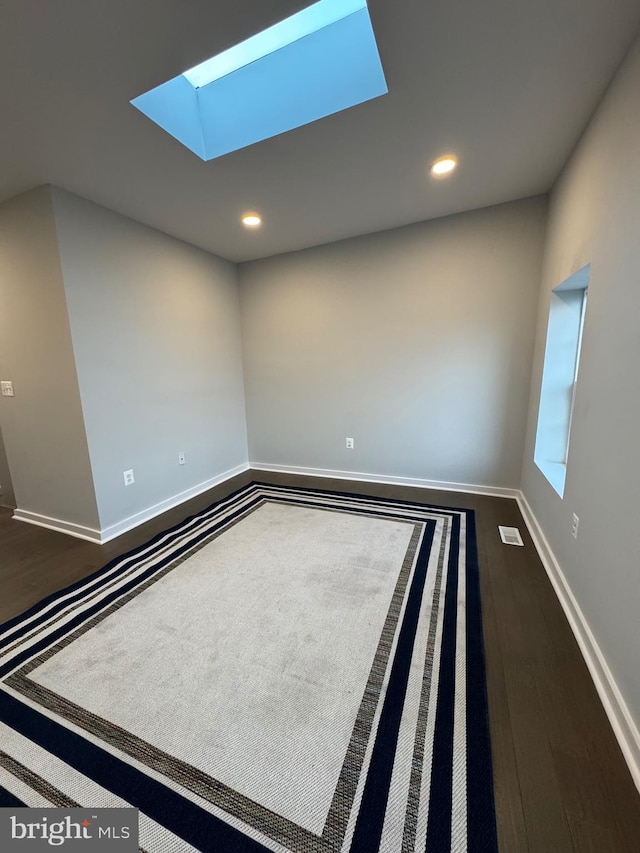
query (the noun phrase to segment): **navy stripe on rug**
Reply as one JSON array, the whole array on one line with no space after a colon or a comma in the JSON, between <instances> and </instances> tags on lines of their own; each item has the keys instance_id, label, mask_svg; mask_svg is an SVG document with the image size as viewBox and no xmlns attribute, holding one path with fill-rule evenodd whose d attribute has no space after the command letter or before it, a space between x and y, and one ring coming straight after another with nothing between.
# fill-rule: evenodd
<instances>
[{"instance_id":1,"label":"navy stripe on rug","mask_svg":"<svg viewBox=\"0 0 640 853\"><path fill-rule=\"evenodd\" d=\"M0 625L0 634L7 632L39 613L56 601L75 592L82 593L61 603L55 607L48 610L46 615L41 619L30 622L29 630L36 626L70 604L82 597L84 590L94 582L107 574L115 567L130 560L134 557L155 545L159 545L161 540L167 538L167 544L174 538L179 535L193 522L203 518L214 510L221 507L225 504L232 504L245 492L251 492L253 485L249 485L238 490L222 500L214 503L205 509L186 518L172 527L162 531L130 551L120 555L85 577L49 595L27 610L20 614L7 620ZM256 498L255 503L260 499Z\"/></svg>"},{"instance_id":2,"label":"navy stripe on rug","mask_svg":"<svg viewBox=\"0 0 640 853\"><path fill-rule=\"evenodd\" d=\"M418 557L402 623L372 755L350 851L354 853L370 853L378 850L383 829L386 805L389 793L398 737L409 677L410 668L430 554L435 530L435 522L427 524Z\"/></svg>"},{"instance_id":3,"label":"navy stripe on rug","mask_svg":"<svg viewBox=\"0 0 640 853\"><path fill-rule=\"evenodd\" d=\"M331 489L312 488L285 486L258 481L254 481L254 486L272 491L288 492L296 495L311 494L323 497L332 496L338 499L351 499L366 502L370 502L393 508L394 506L407 507L414 507L418 510L427 511L432 510L437 513L458 513L465 514L474 511L467 508L431 504L424 501L417 501L405 499L378 496L365 493L338 491Z\"/></svg>"},{"instance_id":4,"label":"navy stripe on rug","mask_svg":"<svg viewBox=\"0 0 640 853\"><path fill-rule=\"evenodd\" d=\"M194 547L237 518L244 514L251 505L247 505L240 510L225 517L224 521L210 527L200 533L189 538L181 547L173 549L162 559L127 583L122 585L91 607L86 609L76 617L66 622L58 628L46 633L42 639L29 645L20 653L11 658L0 669L0 679L20 665L74 630L111 604L178 559ZM23 633L29 633L39 624L50 619L53 613L49 612L37 620L26 626L23 632L15 632L10 639L12 643ZM71 603L66 601L58 606L57 610L67 607ZM72 587L58 594L62 596ZM82 601L82 593L77 600Z\"/></svg>"},{"instance_id":5,"label":"navy stripe on rug","mask_svg":"<svg viewBox=\"0 0 640 853\"><path fill-rule=\"evenodd\" d=\"M0 808L23 808L27 806L12 793L0 785Z\"/></svg>"},{"instance_id":6,"label":"navy stripe on rug","mask_svg":"<svg viewBox=\"0 0 640 853\"><path fill-rule=\"evenodd\" d=\"M0 689L0 720L98 784L142 811L155 821L205 853L224 851L232 853L266 853L267 848L161 783L11 696Z\"/></svg>"}]
</instances>

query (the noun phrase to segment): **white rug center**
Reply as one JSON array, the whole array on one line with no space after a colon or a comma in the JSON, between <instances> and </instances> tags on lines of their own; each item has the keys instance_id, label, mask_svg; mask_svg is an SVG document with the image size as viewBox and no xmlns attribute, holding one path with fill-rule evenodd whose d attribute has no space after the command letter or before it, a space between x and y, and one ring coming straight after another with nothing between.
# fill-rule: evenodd
<instances>
[{"instance_id":1,"label":"white rug center","mask_svg":"<svg viewBox=\"0 0 640 853\"><path fill-rule=\"evenodd\" d=\"M412 534L412 524L341 513L268 503L237 524L29 674L31 679L173 756L192 765L258 803L319 835L324 826L394 589Z\"/></svg>"}]
</instances>

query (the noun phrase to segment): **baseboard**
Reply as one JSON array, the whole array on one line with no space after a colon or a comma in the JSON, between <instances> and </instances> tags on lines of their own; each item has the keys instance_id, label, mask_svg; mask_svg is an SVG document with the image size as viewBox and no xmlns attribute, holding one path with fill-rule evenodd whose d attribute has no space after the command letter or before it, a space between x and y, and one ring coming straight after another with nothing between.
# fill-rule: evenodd
<instances>
[{"instance_id":1,"label":"baseboard","mask_svg":"<svg viewBox=\"0 0 640 853\"><path fill-rule=\"evenodd\" d=\"M248 470L249 464L243 463L214 477L200 483L157 504L145 509L101 530L101 542L105 543L174 507Z\"/></svg>"},{"instance_id":2,"label":"baseboard","mask_svg":"<svg viewBox=\"0 0 640 853\"><path fill-rule=\"evenodd\" d=\"M560 566L524 494L520 493L517 498L522 515L547 574L553 586L582 653L634 781L640 793L640 734L603 654Z\"/></svg>"},{"instance_id":3,"label":"baseboard","mask_svg":"<svg viewBox=\"0 0 640 853\"><path fill-rule=\"evenodd\" d=\"M272 472L340 479L433 489L444 491L461 492L517 499L520 493L517 489L423 479L398 476L390 476L373 473L314 468L253 462L249 463L251 470Z\"/></svg>"},{"instance_id":4,"label":"baseboard","mask_svg":"<svg viewBox=\"0 0 640 853\"><path fill-rule=\"evenodd\" d=\"M237 466L198 484L165 500L123 519L117 523L101 529L95 529L16 508L13 514L13 518L99 544L103 544L113 539L176 506L248 470L249 464L243 463Z\"/></svg>"},{"instance_id":5,"label":"baseboard","mask_svg":"<svg viewBox=\"0 0 640 853\"><path fill-rule=\"evenodd\" d=\"M101 530L81 525L21 509L15 509L12 517L16 520L28 523L37 526L42 527L96 543L101 544Z\"/></svg>"}]
</instances>

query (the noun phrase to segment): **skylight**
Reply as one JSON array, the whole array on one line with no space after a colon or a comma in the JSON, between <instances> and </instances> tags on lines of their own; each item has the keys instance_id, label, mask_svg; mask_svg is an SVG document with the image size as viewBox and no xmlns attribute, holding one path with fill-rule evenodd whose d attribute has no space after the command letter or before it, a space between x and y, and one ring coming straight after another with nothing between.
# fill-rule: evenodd
<instances>
[{"instance_id":1,"label":"skylight","mask_svg":"<svg viewBox=\"0 0 640 853\"><path fill-rule=\"evenodd\" d=\"M179 75L131 101L134 106L204 160L209 160L346 109L386 93L387 88L365 0L322 0Z\"/></svg>"}]
</instances>

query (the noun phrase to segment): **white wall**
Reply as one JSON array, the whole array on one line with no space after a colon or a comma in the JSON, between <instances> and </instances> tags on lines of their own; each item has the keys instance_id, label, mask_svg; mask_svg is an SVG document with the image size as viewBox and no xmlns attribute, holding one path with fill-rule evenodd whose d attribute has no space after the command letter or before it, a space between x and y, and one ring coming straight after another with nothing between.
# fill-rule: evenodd
<instances>
[{"instance_id":1,"label":"white wall","mask_svg":"<svg viewBox=\"0 0 640 853\"><path fill-rule=\"evenodd\" d=\"M95 529L99 523L81 406L56 240L50 188L42 187L3 204L0 208L0 366L2 378L14 381L15 397L0 397L0 421L18 509L46 517L61 518L72 524Z\"/></svg>"},{"instance_id":2,"label":"white wall","mask_svg":"<svg viewBox=\"0 0 640 853\"><path fill-rule=\"evenodd\" d=\"M538 322L526 448L522 477L523 490L637 724L640 724L640 542L637 535L640 506L640 166L640 44L636 42L552 194ZM533 450L551 289L588 262L592 264L580 369L573 418L564 500L559 498L533 463ZM569 534L574 511L580 518L577 542Z\"/></svg>"},{"instance_id":3,"label":"white wall","mask_svg":"<svg viewBox=\"0 0 640 853\"><path fill-rule=\"evenodd\" d=\"M63 276L101 528L107 528L247 463L247 451L236 271L232 264L56 188L52 191ZM136 483L125 488L123 470L134 468ZM187 465L178 467L177 452L186 452Z\"/></svg>"},{"instance_id":4,"label":"white wall","mask_svg":"<svg viewBox=\"0 0 640 853\"><path fill-rule=\"evenodd\" d=\"M502 487L517 487L519 483L546 207L545 199L535 198L246 264L240 266L245 380L251 459L254 463L284 465ZM354 451L344 449L347 435L355 439Z\"/></svg>"}]
</instances>

